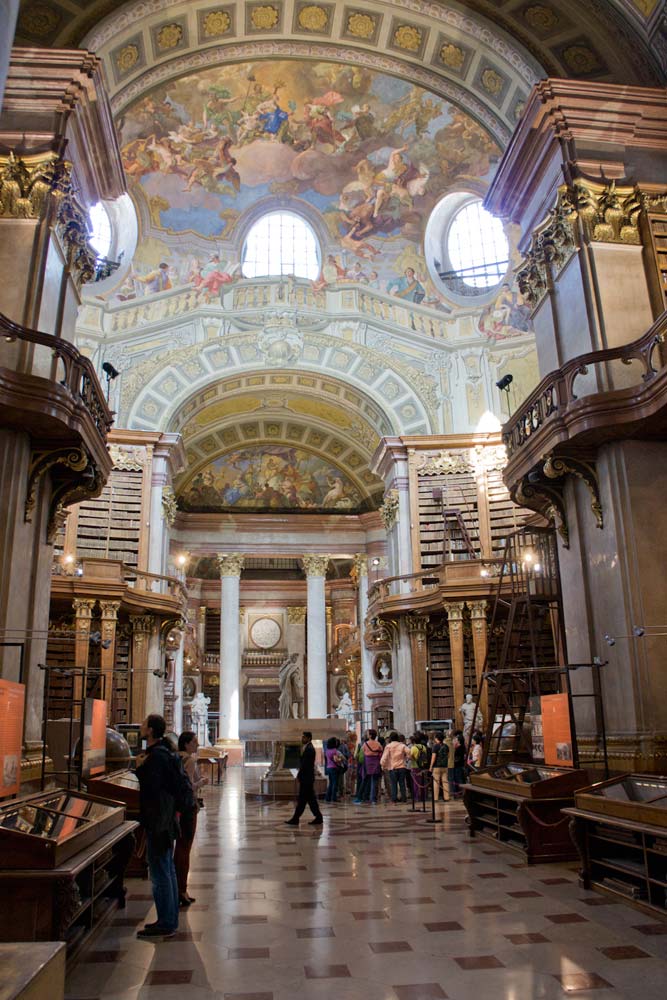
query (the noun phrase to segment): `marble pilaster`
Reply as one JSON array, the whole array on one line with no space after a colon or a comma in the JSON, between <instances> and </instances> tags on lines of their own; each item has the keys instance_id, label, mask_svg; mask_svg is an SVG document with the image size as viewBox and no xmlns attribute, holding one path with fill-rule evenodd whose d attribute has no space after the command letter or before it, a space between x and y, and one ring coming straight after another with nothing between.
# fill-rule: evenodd
<instances>
[{"instance_id":1,"label":"marble pilaster","mask_svg":"<svg viewBox=\"0 0 667 1000\"><path fill-rule=\"evenodd\" d=\"M464 685L464 674L465 670L463 632L463 616L464 602L445 602L445 610L448 616L452 674L453 700L454 705L453 716L455 725L458 721L458 710L464 699L465 690Z\"/></svg>"},{"instance_id":2,"label":"marble pilaster","mask_svg":"<svg viewBox=\"0 0 667 1000\"><path fill-rule=\"evenodd\" d=\"M357 553L354 558L358 588L358 621L360 640L361 674L362 682L362 712L372 712L372 701L369 697L375 686L372 669L372 653L367 649L364 641L365 621L367 615L369 582L368 571L368 557L361 553Z\"/></svg>"}]
</instances>

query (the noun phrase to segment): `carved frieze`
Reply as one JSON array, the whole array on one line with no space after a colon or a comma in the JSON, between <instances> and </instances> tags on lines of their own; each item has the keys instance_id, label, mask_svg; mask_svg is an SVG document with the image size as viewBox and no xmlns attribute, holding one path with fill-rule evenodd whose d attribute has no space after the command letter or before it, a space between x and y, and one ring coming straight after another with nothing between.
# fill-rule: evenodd
<instances>
[{"instance_id":1,"label":"carved frieze","mask_svg":"<svg viewBox=\"0 0 667 1000\"><path fill-rule=\"evenodd\" d=\"M287 606L287 616L288 624L305 624L307 608L304 606Z\"/></svg>"},{"instance_id":2,"label":"carved frieze","mask_svg":"<svg viewBox=\"0 0 667 1000\"><path fill-rule=\"evenodd\" d=\"M149 452L147 447L139 445L129 446L109 445L109 451L115 469L127 471L141 471L145 466Z\"/></svg>"}]
</instances>

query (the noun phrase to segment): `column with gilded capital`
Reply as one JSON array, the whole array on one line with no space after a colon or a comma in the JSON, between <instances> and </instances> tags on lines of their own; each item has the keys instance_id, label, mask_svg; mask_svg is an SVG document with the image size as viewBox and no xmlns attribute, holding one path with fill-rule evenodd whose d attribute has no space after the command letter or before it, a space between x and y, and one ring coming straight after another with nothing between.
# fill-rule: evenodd
<instances>
[{"instance_id":1,"label":"column with gilded capital","mask_svg":"<svg viewBox=\"0 0 667 1000\"><path fill-rule=\"evenodd\" d=\"M477 690L480 695L480 709L484 719L488 720L488 691L486 687L482 688L482 677L488 646L487 601L483 600L468 603L471 614L472 634Z\"/></svg>"},{"instance_id":2,"label":"column with gilded capital","mask_svg":"<svg viewBox=\"0 0 667 1000\"><path fill-rule=\"evenodd\" d=\"M325 577L330 557L326 555L304 555L302 561L307 579L307 717L321 719L327 716L327 691Z\"/></svg>"},{"instance_id":3,"label":"column with gilded capital","mask_svg":"<svg viewBox=\"0 0 667 1000\"><path fill-rule=\"evenodd\" d=\"M463 612L466 602L445 602L445 609L448 616L452 674L453 698L454 704L453 717L455 728L458 728L458 715L459 709L464 699L464 678L465 666L463 632Z\"/></svg>"},{"instance_id":4,"label":"column with gilded capital","mask_svg":"<svg viewBox=\"0 0 667 1000\"><path fill-rule=\"evenodd\" d=\"M369 696L375 687L372 669L372 654L366 647L364 640L365 626L365 620L367 615L369 582L368 575L368 557L361 552L354 555L354 572L358 588L358 623L360 639L361 672L362 682L362 703L361 707L364 712L370 712L372 708L372 702ZM361 719L363 728L365 719Z\"/></svg>"},{"instance_id":5,"label":"column with gilded capital","mask_svg":"<svg viewBox=\"0 0 667 1000\"><path fill-rule=\"evenodd\" d=\"M107 704L107 721L112 726L117 720L113 716L113 692L117 614L120 607L120 601L114 601L100 600L101 622L101 634L102 640L100 656L100 669L105 678L104 686L105 698Z\"/></svg>"},{"instance_id":6,"label":"column with gilded capital","mask_svg":"<svg viewBox=\"0 0 667 1000\"><path fill-rule=\"evenodd\" d=\"M75 669L84 671L84 675L75 675L73 685L74 699L78 702L85 697L85 688L83 682L83 678L88 667L92 613L96 603L96 599L75 598L72 603L75 614L75 632L74 665ZM80 705L74 705L72 711L73 718L80 718Z\"/></svg>"},{"instance_id":7,"label":"column with gilded capital","mask_svg":"<svg viewBox=\"0 0 667 1000\"><path fill-rule=\"evenodd\" d=\"M298 673L298 685L301 695L298 707L299 717L304 717L306 713L305 692L304 662L306 647L306 614L307 610L305 606L287 606L287 649L288 653L297 655Z\"/></svg>"},{"instance_id":8,"label":"column with gilded capital","mask_svg":"<svg viewBox=\"0 0 667 1000\"><path fill-rule=\"evenodd\" d=\"M240 629L239 624L240 602L240 577L244 562L244 556L237 553L221 554L217 556L221 579L221 619L219 709L219 741L231 740L237 741L239 736L240 662Z\"/></svg>"}]
</instances>

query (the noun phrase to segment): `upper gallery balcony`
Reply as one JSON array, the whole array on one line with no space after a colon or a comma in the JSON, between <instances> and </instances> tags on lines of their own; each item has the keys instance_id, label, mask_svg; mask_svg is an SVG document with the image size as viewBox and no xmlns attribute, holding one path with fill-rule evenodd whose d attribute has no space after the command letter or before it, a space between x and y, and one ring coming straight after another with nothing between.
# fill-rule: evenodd
<instances>
[{"instance_id":1,"label":"upper gallery balcony","mask_svg":"<svg viewBox=\"0 0 667 1000\"><path fill-rule=\"evenodd\" d=\"M557 461L564 456L586 460L600 446L611 441L632 438L664 440L667 433L667 356L663 345L667 330L667 311L662 314L642 337L627 345L581 355L545 377L533 392L503 426L503 440L507 450L508 462L503 477L513 496L526 504L526 493L544 473L551 480L558 471Z\"/></svg>"}]
</instances>

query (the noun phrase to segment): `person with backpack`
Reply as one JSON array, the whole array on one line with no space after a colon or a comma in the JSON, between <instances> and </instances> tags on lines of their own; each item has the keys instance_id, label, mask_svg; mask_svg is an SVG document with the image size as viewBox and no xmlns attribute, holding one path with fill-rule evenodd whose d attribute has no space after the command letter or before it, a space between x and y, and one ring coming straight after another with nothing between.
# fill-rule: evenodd
<instances>
[{"instance_id":1,"label":"person with backpack","mask_svg":"<svg viewBox=\"0 0 667 1000\"><path fill-rule=\"evenodd\" d=\"M413 790L414 801L424 802L426 798L426 794L430 756L426 743L426 738L423 733L417 732L410 738L410 755L408 763Z\"/></svg>"},{"instance_id":2,"label":"person with backpack","mask_svg":"<svg viewBox=\"0 0 667 1000\"><path fill-rule=\"evenodd\" d=\"M210 781L200 774L197 762L198 739L193 731L185 731L178 738L178 749L186 775L192 787L194 802L192 808L181 812L179 818L179 831L176 842L174 861L177 876L179 900L180 907L187 907L196 901L188 894L187 887L191 850L197 826L198 800L199 790Z\"/></svg>"},{"instance_id":3,"label":"person with backpack","mask_svg":"<svg viewBox=\"0 0 667 1000\"><path fill-rule=\"evenodd\" d=\"M174 846L178 831L178 814L194 808L194 796L180 759L165 739L166 723L162 716L150 713L141 726L141 737L147 741L146 753L137 757L136 773L140 790L140 822L146 832L146 856L158 920L144 926L136 935L141 938L173 937L178 929L179 911L178 885L174 861Z\"/></svg>"},{"instance_id":4,"label":"person with backpack","mask_svg":"<svg viewBox=\"0 0 667 1000\"><path fill-rule=\"evenodd\" d=\"M381 772L381 758L383 750L381 743L377 739L377 731L369 728L366 740L362 743L359 752L362 756L363 778L359 798L354 800L356 805L370 801L371 805L377 803L378 788Z\"/></svg>"},{"instance_id":5,"label":"person with backpack","mask_svg":"<svg viewBox=\"0 0 667 1000\"><path fill-rule=\"evenodd\" d=\"M443 731L438 731L435 735L435 743L430 764L433 780L433 795L434 801L438 802L440 795L440 790L442 790L442 796L445 802L450 801L450 794L448 776L448 772L450 748L445 741L445 735Z\"/></svg>"}]
</instances>

